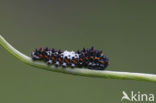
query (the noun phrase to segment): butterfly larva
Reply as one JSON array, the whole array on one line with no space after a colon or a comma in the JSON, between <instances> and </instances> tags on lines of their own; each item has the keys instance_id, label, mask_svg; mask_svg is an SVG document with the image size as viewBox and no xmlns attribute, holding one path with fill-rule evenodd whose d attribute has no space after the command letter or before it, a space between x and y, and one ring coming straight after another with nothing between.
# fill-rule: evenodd
<instances>
[{"instance_id":1,"label":"butterfly larva","mask_svg":"<svg viewBox=\"0 0 156 103\"><path fill-rule=\"evenodd\" d=\"M98 70L103 70L108 66L109 60L106 56L104 56L102 51L97 50L93 47L89 48L83 48L82 50L72 51L64 51L52 49L46 48L41 48L37 49L33 52L32 52L31 56L33 60L37 60L44 61L48 65L52 65L52 64L56 66L56 67L60 66L65 67L73 67L71 68L78 67L84 67L89 69Z\"/></svg>"}]
</instances>

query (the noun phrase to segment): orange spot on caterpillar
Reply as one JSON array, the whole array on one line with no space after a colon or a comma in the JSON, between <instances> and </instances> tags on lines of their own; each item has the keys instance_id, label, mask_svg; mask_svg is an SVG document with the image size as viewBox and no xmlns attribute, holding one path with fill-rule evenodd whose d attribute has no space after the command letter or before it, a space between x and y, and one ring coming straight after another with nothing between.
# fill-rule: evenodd
<instances>
[{"instance_id":1,"label":"orange spot on caterpillar","mask_svg":"<svg viewBox=\"0 0 156 103\"><path fill-rule=\"evenodd\" d=\"M89 58L92 60L94 60L94 57L92 56Z\"/></svg>"},{"instance_id":2,"label":"orange spot on caterpillar","mask_svg":"<svg viewBox=\"0 0 156 103\"><path fill-rule=\"evenodd\" d=\"M41 54L38 56L41 58L43 58L43 55Z\"/></svg>"},{"instance_id":3,"label":"orange spot on caterpillar","mask_svg":"<svg viewBox=\"0 0 156 103\"><path fill-rule=\"evenodd\" d=\"M77 63L76 60L72 60L72 63L76 64Z\"/></svg>"},{"instance_id":4,"label":"orange spot on caterpillar","mask_svg":"<svg viewBox=\"0 0 156 103\"><path fill-rule=\"evenodd\" d=\"M84 58L88 61L89 60L88 57L86 57Z\"/></svg>"},{"instance_id":5,"label":"orange spot on caterpillar","mask_svg":"<svg viewBox=\"0 0 156 103\"><path fill-rule=\"evenodd\" d=\"M47 59L48 59L48 56L45 55L44 57Z\"/></svg>"},{"instance_id":6,"label":"orange spot on caterpillar","mask_svg":"<svg viewBox=\"0 0 156 103\"><path fill-rule=\"evenodd\" d=\"M61 64L62 60L61 57L60 59L59 57L58 60Z\"/></svg>"},{"instance_id":7,"label":"orange spot on caterpillar","mask_svg":"<svg viewBox=\"0 0 156 103\"><path fill-rule=\"evenodd\" d=\"M82 62L84 60L81 58L78 60Z\"/></svg>"},{"instance_id":8,"label":"orange spot on caterpillar","mask_svg":"<svg viewBox=\"0 0 156 103\"><path fill-rule=\"evenodd\" d=\"M100 63L104 64L105 62L104 61L100 61Z\"/></svg>"}]
</instances>

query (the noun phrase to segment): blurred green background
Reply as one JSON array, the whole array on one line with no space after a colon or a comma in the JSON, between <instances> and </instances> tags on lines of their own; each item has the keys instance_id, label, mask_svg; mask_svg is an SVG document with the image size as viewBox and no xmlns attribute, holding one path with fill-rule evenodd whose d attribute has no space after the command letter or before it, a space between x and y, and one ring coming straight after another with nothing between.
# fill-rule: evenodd
<instances>
[{"instance_id":1,"label":"blurred green background","mask_svg":"<svg viewBox=\"0 0 156 103\"><path fill-rule=\"evenodd\" d=\"M93 0L95 1L85 0L81 1L77 0L34 0L30 1L24 0L0 0L0 32L15 48L28 55L36 48L41 47L39 46L61 49L74 50L92 46L92 45L99 49L103 50L105 55L109 57L110 63L108 70L120 71L137 72L152 73L156 74L156 33L156 10L155 1L141 0L128 0L124 1L112 0ZM135 91L135 92L139 91L142 93L151 93L156 94L156 84L147 82L124 80L103 79L75 76L47 71L38 69L25 65L10 55L0 47L0 103L74 103L121 103L122 91L125 90L126 92ZM128 103L126 100L124 103Z\"/></svg>"}]
</instances>

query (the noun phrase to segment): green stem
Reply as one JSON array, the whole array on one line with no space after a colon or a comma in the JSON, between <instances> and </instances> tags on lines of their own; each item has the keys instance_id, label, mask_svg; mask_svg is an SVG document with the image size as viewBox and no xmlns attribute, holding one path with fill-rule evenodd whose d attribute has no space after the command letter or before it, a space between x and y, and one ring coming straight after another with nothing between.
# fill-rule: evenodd
<instances>
[{"instance_id":1,"label":"green stem","mask_svg":"<svg viewBox=\"0 0 156 103\"><path fill-rule=\"evenodd\" d=\"M60 72L74 75L78 75L90 77L95 77L108 78L117 79L134 80L139 80L152 82L156 82L156 75L154 74L137 73L123 72L114 71L110 71L104 70L105 71L95 70L91 70L83 68L73 68L75 69L69 68L60 68L62 67L56 68L56 67L52 65L53 66L48 66L48 65L42 62L36 61L34 61L29 57L25 55L17 50L12 46L0 35L0 45L11 54L17 58L19 60L24 63L38 68L47 70L56 72Z\"/></svg>"}]
</instances>

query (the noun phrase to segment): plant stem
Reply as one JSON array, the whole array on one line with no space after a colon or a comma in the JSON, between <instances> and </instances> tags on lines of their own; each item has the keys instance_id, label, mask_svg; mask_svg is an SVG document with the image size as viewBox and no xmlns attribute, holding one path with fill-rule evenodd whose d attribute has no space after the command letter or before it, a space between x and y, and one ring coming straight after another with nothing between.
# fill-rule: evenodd
<instances>
[{"instance_id":1,"label":"plant stem","mask_svg":"<svg viewBox=\"0 0 156 103\"><path fill-rule=\"evenodd\" d=\"M104 71L98 70L91 70L83 68L77 68L71 69L73 68L68 68L56 67L52 65L53 66L48 66L48 65L42 62L38 61L34 61L29 57L17 50L12 46L0 35L0 45L11 54L17 58L17 59L26 64L42 69L56 72L60 72L74 75L78 75L90 77L94 77L107 78L117 79L134 80L139 80L143 81L156 82L156 75L154 74L139 73L123 72L116 71L112 71L102 70Z\"/></svg>"}]
</instances>

